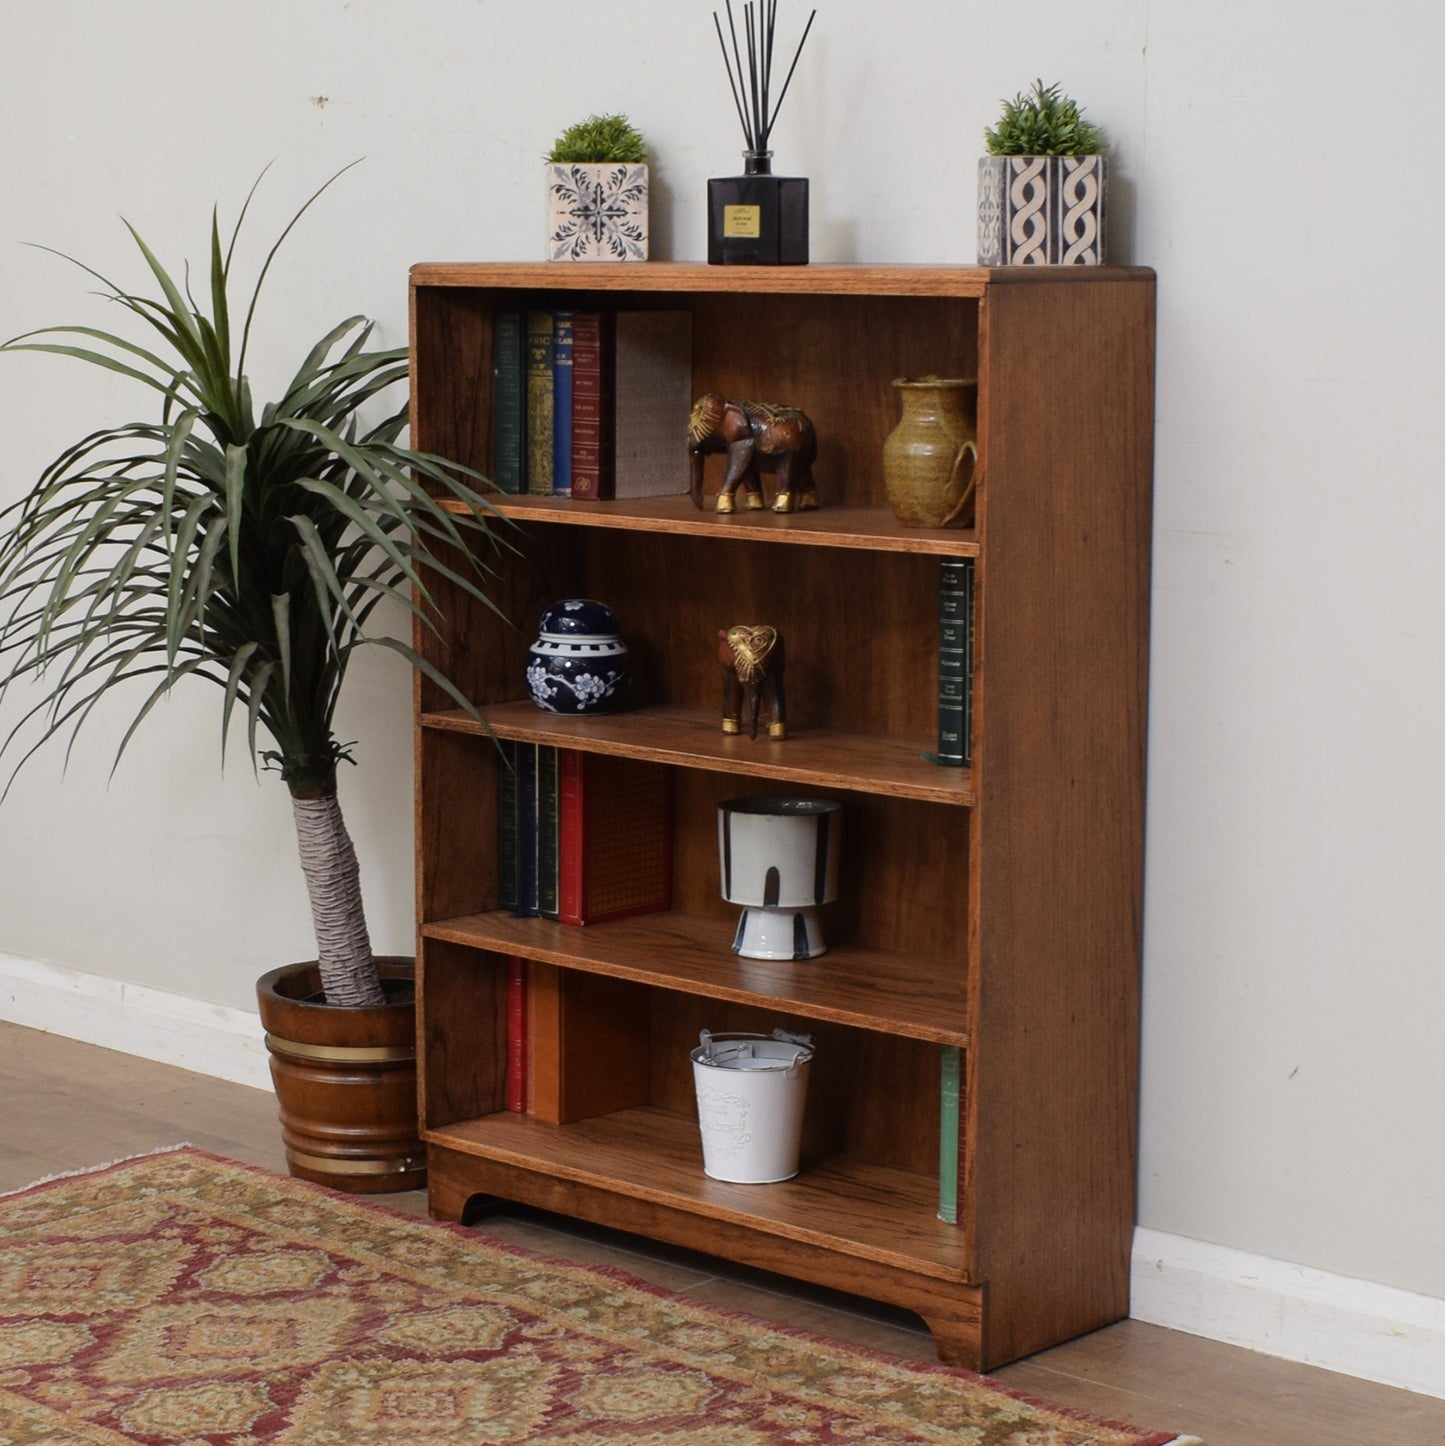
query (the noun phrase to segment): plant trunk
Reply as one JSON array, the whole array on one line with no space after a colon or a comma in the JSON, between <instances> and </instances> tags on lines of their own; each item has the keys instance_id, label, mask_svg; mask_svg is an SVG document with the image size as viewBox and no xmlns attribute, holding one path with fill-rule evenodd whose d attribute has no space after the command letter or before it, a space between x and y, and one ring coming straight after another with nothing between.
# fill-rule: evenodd
<instances>
[{"instance_id":1,"label":"plant trunk","mask_svg":"<svg viewBox=\"0 0 1445 1446\"><path fill-rule=\"evenodd\" d=\"M316 935L321 981L327 1003L342 1006L378 1006L384 1003L384 995L372 953L363 907L357 858L333 787L322 791L291 792L301 865L305 877Z\"/></svg>"}]
</instances>

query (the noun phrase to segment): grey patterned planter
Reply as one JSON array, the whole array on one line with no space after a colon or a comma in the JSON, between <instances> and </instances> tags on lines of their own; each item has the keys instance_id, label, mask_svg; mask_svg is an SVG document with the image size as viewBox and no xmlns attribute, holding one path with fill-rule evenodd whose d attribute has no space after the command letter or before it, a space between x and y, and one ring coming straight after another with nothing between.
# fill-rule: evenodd
<instances>
[{"instance_id":1,"label":"grey patterned planter","mask_svg":"<svg viewBox=\"0 0 1445 1446\"><path fill-rule=\"evenodd\" d=\"M978 260L980 265L1062 264L1101 265L1105 258L1105 216L1106 164L1103 155L1077 156L986 156L979 161L978 212Z\"/></svg>"},{"instance_id":2,"label":"grey patterned planter","mask_svg":"<svg viewBox=\"0 0 1445 1446\"><path fill-rule=\"evenodd\" d=\"M548 259L562 261L647 261L649 240L648 223L649 173L646 164L614 163L548 164Z\"/></svg>"}]
</instances>

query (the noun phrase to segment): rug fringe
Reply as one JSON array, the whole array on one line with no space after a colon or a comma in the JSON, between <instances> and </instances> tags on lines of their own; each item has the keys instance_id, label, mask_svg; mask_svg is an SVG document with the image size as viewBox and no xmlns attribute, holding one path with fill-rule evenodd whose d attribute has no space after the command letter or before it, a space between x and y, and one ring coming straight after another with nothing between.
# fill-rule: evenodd
<instances>
[{"instance_id":1,"label":"rug fringe","mask_svg":"<svg viewBox=\"0 0 1445 1446\"><path fill-rule=\"evenodd\" d=\"M129 1156L122 1157L106 1162L53 1173L13 1189L0 1191L0 1200L20 1195L39 1186L70 1179L75 1179L95 1174L123 1165L158 1156L194 1148L188 1140L174 1144L161 1146Z\"/></svg>"}]
</instances>

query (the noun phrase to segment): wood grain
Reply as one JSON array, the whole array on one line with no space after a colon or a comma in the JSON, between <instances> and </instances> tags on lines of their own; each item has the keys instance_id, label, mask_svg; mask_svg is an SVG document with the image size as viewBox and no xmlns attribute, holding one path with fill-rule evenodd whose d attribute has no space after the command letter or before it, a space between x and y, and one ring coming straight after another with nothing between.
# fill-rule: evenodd
<instances>
[{"instance_id":1,"label":"wood grain","mask_svg":"<svg viewBox=\"0 0 1445 1446\"><path fill-rule=\"evenodd\" d=\"M422 937L473 949L513 955L584 972L600 973L650 986L765 1008L791 1010L804 1017L887 1031L901 1036L940 1043L965 1044L967 1011L959 970L953 977L944 962L840 944L819 959L801 962L745 960L730 953L732 923L671 912L633 917L580 928L538 918L521 918L498 911L424 923Z\"/></svg>"},{"instance_id":2,"label":"wood grain","mask_svg":"<svg viewBox=\"0 0 1445 1446\"><path fill-rule=\"evenodd\" d=\"M447 1044L428 1086L448 1104L429 1124L469 1134L446 1142L438 1196L455 1205L468 1185L606 1222L834 1284L848 1278L939 1323L941 1348L992 1366L1124 1315L1133 1199L1153 351L1153 274L1139 269L887 267L723 268L663 263L643 267L432 263L413 268L413 430L419 445L489 466L490 318L499 304L687 308L693 316L693 389L804 407L819 429L819 513L721 518L678 496L630 504L508 497L498 504L512 554L489 594L502 618L438 583L438 635L416 634L424 655L453 673L487 721L479 726L431 683L417 688L419 897L425 954L443 947L440 996L424 995L422 1028ZM497 914L490 856L495 764L490 728L501 736L649 759L675 769L674 906L670 912L583 931ZM809 1199L837 1192L851 1244L812 1240L794 1263L766 1209L720 1202L677 1152L662 1199L637 1186L629 1150L615 1150L607 1129L664 1130L687 1110L684 1040L700 1021L803 1018L852 1069L819 1064ZM494 963L511 952L576 977L617 980L646 997L649 1104L564 1128L566 1159L516 1123L451 1108L491 1088L460 1064L464 1034L436 1010L495 1009ZM714 810L732 792L837 796L845 806L844 886L824 917L831 950L813 965L759 968L728 953L731 914L718 899ZM928 373L978 378L981 469L976 527L960 533L902 529L888 511L880 452L899 415L890 381ZM635 707L612 718L565 720L542 715L525 699L524 658L542 608L563 596L595 596L615 607L631 652ZM977 558L974 768L945 771L922 759L936 739L938 563L945 555ZM790 738L784 745L721 736L715 631L738 622L776 625L787 639ZM965 1046L960 1226L939 1227L935 1214L938 1043ZM967 1289L958 1295L918 1268L889 1277L886 1261L942 1228ZM851 1193L847 1180L901 1167L912 1184L890 1203ZM482 961L470 987L459 961Z\"/></svg>"}]
</instances>

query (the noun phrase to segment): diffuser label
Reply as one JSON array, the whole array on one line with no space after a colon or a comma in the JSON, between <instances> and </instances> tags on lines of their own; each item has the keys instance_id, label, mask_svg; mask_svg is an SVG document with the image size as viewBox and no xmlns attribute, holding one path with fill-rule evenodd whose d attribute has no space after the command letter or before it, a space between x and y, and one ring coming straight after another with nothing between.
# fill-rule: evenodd
<instances>
[{"instance_id":1,"label":"diffuser label","mask_svg":"<svg viewBox=\"0 0 1445 1446\"><path fill-rule=\"evenodd\" d=\"M755 239L761 237L761 207L757 205L729 205L724 207L723 234L725 238L736 238Z\"/></svg>"}]
</instances>

